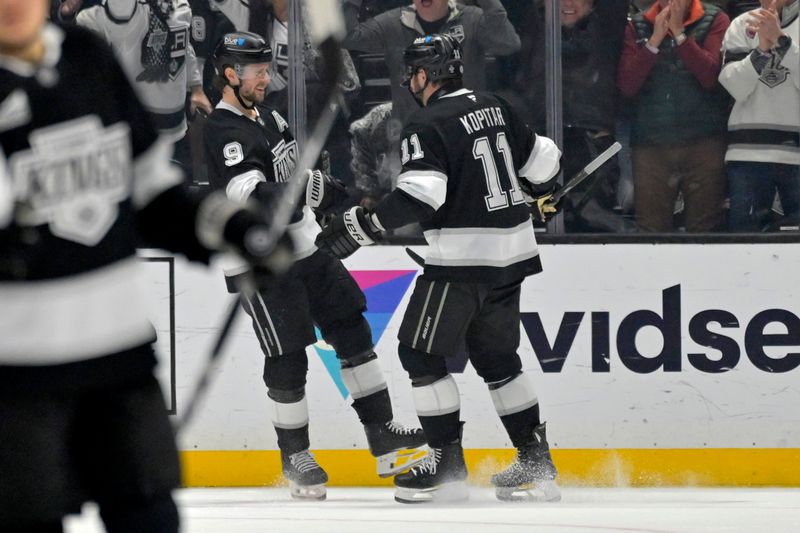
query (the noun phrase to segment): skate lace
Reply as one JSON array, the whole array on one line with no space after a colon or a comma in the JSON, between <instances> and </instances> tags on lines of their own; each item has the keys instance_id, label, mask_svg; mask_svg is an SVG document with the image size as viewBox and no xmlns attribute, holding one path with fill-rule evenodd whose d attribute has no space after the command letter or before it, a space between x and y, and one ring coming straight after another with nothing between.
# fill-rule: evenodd
<instances>
[{"instance_id":1,"label":"skate lace","mask_svg":"<svg viewBox=\"0 0 800 533\"><path fill-rule=\"evenodd\" d=\"M307 450L290 455L290 461L293 467L299 472L304 473L319 468L319 466L311 453Z\"/></svg>"},{"instance_id":2,"label":"skate lace","mask_svg":"<svg viewBox=\"0 0 800 533\"><path fill-rule=\"evenodd\" d=\"M426 474L435 475L437 470L438 464L442 457L442 450L437 448L431 448L425 459L417 466L411 469L412 475L419 475Z\"/></svg>"},{"instance_id":3,"label":"skate lace","mask_svg":"<svg viewBox=\"0 0 800 533\"><path fill-rule=\"evenodd\" d=\"M386 428L391 432L396 434L406 436L415 434L416 428L407 428L393 420L385 424Z\"/></svg>"}]
</instances>

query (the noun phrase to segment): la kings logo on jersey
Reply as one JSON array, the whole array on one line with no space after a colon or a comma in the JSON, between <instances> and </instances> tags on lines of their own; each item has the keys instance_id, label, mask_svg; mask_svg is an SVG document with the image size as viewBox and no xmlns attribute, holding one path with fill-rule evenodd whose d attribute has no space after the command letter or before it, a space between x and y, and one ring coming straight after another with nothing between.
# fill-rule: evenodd
<instances>
[{"instance_id":1,"label":"la kings logo on jersey","mask_svg":"<svg viewBox=\"0 0 800 533\"><path fill-rule=\"evenodd\" d=\"M129 196L129 178L131 174L131 151L128 125L121 122L105 128L97 116L89 116L33 131L29 137L31 149L14 153L9 163L17 201L23 206L18 212L17 219L20 224L30 226L49 224L50 231L58 237L89 246L97 244L111 228L118 216L118 204Z\"/></svg>"},{"instance_id":2,"label":"la kings logo on jersey","mask_svg":"<svg viewBox=\"0 0 800 533\"><path fill-rule=\"evenodd\" d=\"M759 81L771 89L773 89L787 81L789 73L789 69L782 65L778 64L776 65L770 64L762 70Z\"/></svg>"},{"instance_id":3,"label":"la kings logo on jersey","mask_svg":"<svg viewBox=\"0 0 800 533\"><path fill-rule=\"evenodd\" d=\"M188 24L171 21L164 22L152 12L149 18L149 31L142 42L141 61L144 70L136 77L137 81L154 82L164 82L168 78L175 81L183 71L185 60L189 28Z\"/></svg>"},{"instance_id":4,"label":"la kings logo on jersey","mask_svg":"<svg viewBox=\"0 0 800 533\"><path fill-rule=\"evenodd\" d=\"M295 167L297 152L297 146L296 141L292 140L288 144L284 139L272 148L273 160L273 171L276 182L284 182L288 181Z\"/></svg>"}]
</instances>

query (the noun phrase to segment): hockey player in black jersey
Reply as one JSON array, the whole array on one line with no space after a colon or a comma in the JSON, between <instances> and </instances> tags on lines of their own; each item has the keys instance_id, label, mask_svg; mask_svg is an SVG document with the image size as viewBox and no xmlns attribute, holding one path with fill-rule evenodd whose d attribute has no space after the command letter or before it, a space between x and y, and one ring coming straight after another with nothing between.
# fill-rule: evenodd
<instances>
[{"instance_id":1,"label":"hockey player in black jersey","mask_svg":"<svg viewBox=\"0 0 800 533\"><path fill-rule=\"evenodd\" d=\"M421 429L407 429L394 422L387 385L373 347L370 327L363 315L366 305L365 296L339 260L317 250L314 241L320 229L311 207L323 209L333 202L339 185L328 174L308 171L307 204L297 210L289 230L295 246L295 264L288 274L266 289L253 294L242 294L242 305L250 317L265 357L263 376L272 405L271 413L282 458L283 473L290 483L292 496L302 498L324 498L327 475L309 452L308 413L305 389L308 366L306 347L316 342L314 325L318 326L325 340L334 347L340 361L343 380L353 398L353 406L364 426L370 450L378 459L378 473L382 476L392 475L420 461L423 455L413 449L425 443ZM226 34L218 47L214 59L223 98L209 117L205 127L205 141L210 183L233 200L271 202L283 191L295 165L297 147L286 122L280 113L256 105L262 102L269 80L271 49L259 35L246 32ZM226 275L230 289L235 290L238 265L227 265Z\"/></svg>"},{"instance_id":2,"label":"hockey player in black jersey","mask_svg":"<svg viewBox=\"0 0 800 533\"><path fill-rule=\"evenodd\" d=\"M434 35L418 38L404 53L408 88L423 108L412 114L403 133L401 147L402 170L395 189L370 212L356 206L329 223L317 239L318 246L341 258L379 239L381 231L419 220L429 245L423 274L418 278L398 334L400 360L411 378L414 401L431 452L425 463L395 478L396 500L405 502L466 498L466 470L461 443L460 400L455 380L447 371L445 361L465 339L471 363L487 384L496 409L518 453L515 463L492 478L500 499L512 499L534 485L537 491L528 495L554 500L560 497L534 387L516 352L520 338L520 286L525 277L542 271L525 193L545 193L553 187L561 153L550 139L535 135L519 118L520 114L497 96L470 91L461 85L462 63L458 43L449 36ZM553 213L555 207L546 202L532 202L532 207Z\"/></svg>"},{"instance_id":3,"label":"hockey player in black jersey","mask_svg":"<svg viewBox=\"0 0 800 533\"><path fill-rule=\"evenodd\" d=\"M58 27L46 22L49 0L0 0L0 311L0 532L61 532L63 516L78 512L85 501L95 500L109 533L178 532L179 516L170 492L180 484L178 456L164 400L153 372L156 361L151 344L156 338L138 289L137 245L142 243L183 253L191 259L207 262L213 251L223 248L236 252L261 270L287 270L292 263L292 248L284 244L275 249L265 236L269 234L266 216L243 208L220 194L201 196L188 190L179 171L169 163L170 147L159 137L108 46L86 30Z\"/></svg>"}]
</instances>

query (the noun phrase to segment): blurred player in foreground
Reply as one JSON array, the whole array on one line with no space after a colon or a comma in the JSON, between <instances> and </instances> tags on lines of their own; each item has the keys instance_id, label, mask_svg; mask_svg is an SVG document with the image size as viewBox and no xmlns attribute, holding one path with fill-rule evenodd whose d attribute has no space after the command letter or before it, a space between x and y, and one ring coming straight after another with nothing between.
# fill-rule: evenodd
<instances>
[{"instance_id":1,"label":"blurred player in foreground","mask_svg":"<svg viewBox=\"0 0 800 533\"><path fill-rule=\"evenodd\" d=\"M202 197L185 187L181 173L169 163L171 146L159 138L110 49L97 36L78 28L60 28L46 21L49 0L0 0L0 333L0 532L61 532L64 515L79 512L84 501L95 500L108 532L178 532L179 514L170 492L180 484L178 456L162 393L152 371L157 363L151 344L156 339L135 281L139 267L135 248L142 243L183 253L192 260L207 262L214 250L234 250L265 278L291 267L293 249L285 238L275 247L265 217L219 194Z\"/></svg>"}]
</instances>

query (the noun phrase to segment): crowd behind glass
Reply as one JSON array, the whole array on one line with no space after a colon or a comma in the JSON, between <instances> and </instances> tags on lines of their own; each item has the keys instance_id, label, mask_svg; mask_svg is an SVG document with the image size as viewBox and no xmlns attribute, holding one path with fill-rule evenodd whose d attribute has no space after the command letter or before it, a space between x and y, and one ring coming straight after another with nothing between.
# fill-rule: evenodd
<instances>
[{"instance_id":1,"label":"crowd behind glass","mask_svg":"<svg viewBox=\"0 0 800 533\"><path fill-rule=\"evenodd\" d=\"M800 49L798 45L798 0L553 0L561 21L562 169L566 180L616 140L624 145L621 154L561 201L565 233L744 232L797 231L800 218ZM546 62L552 51L545 40L547 22L544 0L342 0L348 30L343 53L347 72L341 82L343 110L326 146L325 166L348 187L350 205L372 206L391 189L400 168L400 130L416 104L401 83L403 73L402 50L420 34L451 33L462 43L466 88L497 92L525 109L529 124L539 133L547 133ZM120 53L116 32L140 32L141 58L167 64L168 77L129 75L166 134L175 136L175 157L198 185L208 181L202 146L202 120L219 98L208 59L223 33L245 29L263 35L274 48L266 105L288 117L291 103L290 72L304 72L306 115L310 124L319 113L317 56L309 45L303 47L303 58L291 58L289 40L295 28L290 22L290 0L106 0L63 0L54 2L53 19L86 25L103 34ZM180 32L189 37L184 60L176 65L162 46L180 44ZM418 229L409 226L396 232L396 237L417 237ZM175 114L175 91L185 98L185 108ZM291 69L295 60L303 62L303 69Z\"/></svg>"}]
</instances>

